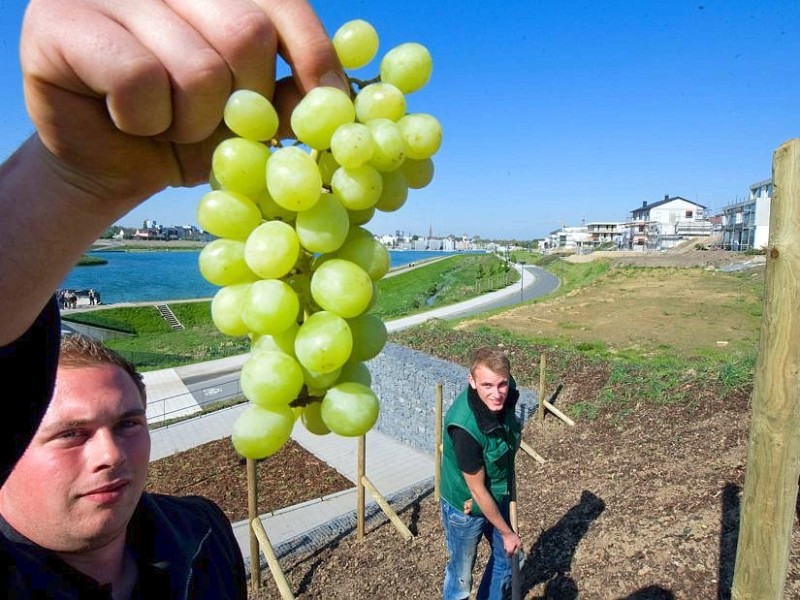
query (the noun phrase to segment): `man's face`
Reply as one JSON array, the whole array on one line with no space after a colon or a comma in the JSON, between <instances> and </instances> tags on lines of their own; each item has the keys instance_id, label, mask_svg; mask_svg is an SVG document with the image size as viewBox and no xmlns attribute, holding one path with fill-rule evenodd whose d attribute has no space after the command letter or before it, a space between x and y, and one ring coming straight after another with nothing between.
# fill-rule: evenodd
<instances>
[{"instance_id":1,"label":"man's face","mask_svg":"<svg viewBox=\"0 0 800 600\"><path fill-rule=\"evenodd\" d=\"M0 491L0 512L15 529L41 546L60 552L78 552L102 547L124 536L127 525L144 488L149 460L150 442L144 407L138 389L125 370L113 365L94 365L58 369L53 399L31 443Z\"/></svg>"},{"instance_id":2,"label":"man's face","mask_svg":"<svg viewBox=\"0 0 800 600\"><path fill-rule=\"evenodd\" d=\"M484 404L493 412L499 412L503 407L508 394L509 386L509 378L507 374L499 374L494 372L484 365L478 365L473 372L468 378L469 383L473 389L477 391L478 395Z\"/></svg>"}]
</instances>

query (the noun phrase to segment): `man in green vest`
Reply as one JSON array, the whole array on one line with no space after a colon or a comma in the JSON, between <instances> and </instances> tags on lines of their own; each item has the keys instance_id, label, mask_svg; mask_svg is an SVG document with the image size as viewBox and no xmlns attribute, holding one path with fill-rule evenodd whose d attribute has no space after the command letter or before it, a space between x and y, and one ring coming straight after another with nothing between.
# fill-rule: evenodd
<instances>
[{"instance_id":1,"label":"man in green vest","mask_svg":"<svg viewBox=\"0 0 800 600\"><path fill-rule=\"evenodd\" d=\"M486 566L477 594L478 600L501 599L511 585L512 557L523 547L520 538L509 524L509 504L513 485L515 455L520 443L521 428L515 414L515 406L519 396L510 373L509 359L503 351L495 348L480 348L474 352L467 387L455 400L444 418L443 454L441 480L441 510L449 558L445 569L443 600L460 600L469 598L472 586L472 572L480 539L485 536L491 546L491 556Z\"/></svg>"}]
</instances>

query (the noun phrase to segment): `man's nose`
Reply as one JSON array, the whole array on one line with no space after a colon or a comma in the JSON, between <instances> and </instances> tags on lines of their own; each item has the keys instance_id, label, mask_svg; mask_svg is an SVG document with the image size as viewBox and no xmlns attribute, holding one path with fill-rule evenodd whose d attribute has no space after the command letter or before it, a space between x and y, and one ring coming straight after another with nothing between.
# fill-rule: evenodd
<instances>
[{"instance_id":1,"label":"man's nose","mask_svg":"<svg viewBox=\"0 0 800 600\"><path fill-rule=\"evenodd\" d=\"M120 445L112 430L101 429L95 433L92 443L92 465L94 469L115 468L125 461L125 454L124 450Z\"/></svg>"}]
</instances>

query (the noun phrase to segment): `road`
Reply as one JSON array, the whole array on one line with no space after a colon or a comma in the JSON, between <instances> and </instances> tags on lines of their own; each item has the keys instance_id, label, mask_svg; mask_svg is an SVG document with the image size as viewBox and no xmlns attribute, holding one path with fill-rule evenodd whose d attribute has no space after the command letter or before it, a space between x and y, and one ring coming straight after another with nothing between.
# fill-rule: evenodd
<instances>
[{"instance_id":1,"label":"road","mask_svg":"<svg viewBox=\"0 0 800 600\"><path fill-rule=\"evenodd\" d=\"M456 304L434 309L415 315L387 322L387 329L391 332L413 326L434 318L460 318L525 302L552 293L560 284L559 279L543 269L527 265L520 269L522 276L519 282L505 288ZM241 395L239 383L239 371L247 355L178 368L175 370L199 406L221 401Z\"/></svg>"}]
</instances>

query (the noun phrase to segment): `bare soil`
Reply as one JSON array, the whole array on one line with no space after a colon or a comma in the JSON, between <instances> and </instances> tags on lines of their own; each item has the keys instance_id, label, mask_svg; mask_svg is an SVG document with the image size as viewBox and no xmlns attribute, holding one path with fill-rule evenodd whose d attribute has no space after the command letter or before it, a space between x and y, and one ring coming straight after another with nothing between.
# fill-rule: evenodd
<instances>
[{"instance_id":1,"label":"bare soil","mask_svg":"<svg viewBox=\"0 0 800 600\"><path fill-rule=\"evenodd\" d=\"M747 452L750 386L721 393L718 384L690 379L681 404L636 403L625 413L603 411L593 420L577 419L573 428L549 414L543 423L534 418L525 425L524 438L546 461L542 465L521 452L518 458L519 525L527 557L522 569L522 597L526 599L673 599L730 598ZM731 293L730 283L715 288L716 274L700 269L641 270L636 278L612 272L591 296L584 292L502 314L482 323L545 337L569 336L625 349L663 346L726 349L715 342L728 340L730 349L752 346L757 338L758 315L746 318L734 328L735 317L709 313L698 297L746 307L759 302L749 284ZM439 597L446 555L437 505L431 493L401 509L400 517L416 536L408 543L386 521L371 526L361 542L351 532L334 543L308 554L285 558L281 563L296 598L352 599L383 598L431 599ZM242 483L216 477L218 459L192 451L164 465L159 480L172 479L174 468L185 473L192 492L210 496L232 515L247 503L229 492ZM611 364L577 360L561 367L564 388L556 403L563 412L594 397L609 381ZM321 477L304 470L324 468L300 450L283 469L259 469L266 477L261 489L288 486L294 499ZM417 346L420 350L455 360L457 342L479 340L475 323ZM785 598L800 598L800 533L794 529ZM267 571L260 591L251 592L251 599L279 598L278 590ZM507 348L513 357L537 350L520 345ZM477 576L488 557L483 543L476 568ZM621 290L620 299L612 301L604 286ZM716 318L718 328L703 325Z\"/></svg>"}]
</instances>

